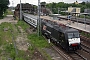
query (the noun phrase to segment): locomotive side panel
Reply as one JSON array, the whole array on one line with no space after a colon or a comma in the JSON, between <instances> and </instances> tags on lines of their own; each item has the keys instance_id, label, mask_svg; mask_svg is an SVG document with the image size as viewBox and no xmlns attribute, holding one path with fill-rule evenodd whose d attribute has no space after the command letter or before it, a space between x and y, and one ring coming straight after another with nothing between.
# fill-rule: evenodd
<instances>
[{"instance_id":1,"label":"locomotive side panel","mask_svg":"<svg viewBox=\"0 0 90 60\"><path fill-rule=\"evenodd\" d=\"M68 42L66 38L67 35L65 33L59 32L59 43L64 49L68 50Z\"/></svg>"},{"instance_id":2,"label":"locomotive side panel","mask_svg":"<svg viewBox=\"0 0 90 60\"><path fill-rule=\"evenodd\" d=\"M59 36L59 32L53 28L51 31L52 32L51 35L52 39L58 43L59 41L58 42Z\"/></svg>"}]
</instances>

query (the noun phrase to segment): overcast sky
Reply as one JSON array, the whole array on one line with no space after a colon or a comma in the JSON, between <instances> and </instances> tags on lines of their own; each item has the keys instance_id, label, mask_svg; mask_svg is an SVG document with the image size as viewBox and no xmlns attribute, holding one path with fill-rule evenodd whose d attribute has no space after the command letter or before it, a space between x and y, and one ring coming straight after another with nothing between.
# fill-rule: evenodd
<instances>
[{"instance_id":1,"label":"overcast sky","mask_svg":"<svg viewBox=\"0 0 90 60\"><path fill-rule=\"evenodd\" d=\"M44 2L48 3L53 2L57 2L55 3L59 2L72 3L76 1L76 0L45 0L40 0L40 2ZM28 3L36 5L38 5L38 0L21 0L22 3ZM8 0L10 1L10 5L8 6L15 6L20 3L20 0ZM79 2L79 3L83 1L88 1L86 0L77 0L78 2ZM87 0L89 1L90 1L90 0Z\"/></svg>"}]
</instances>

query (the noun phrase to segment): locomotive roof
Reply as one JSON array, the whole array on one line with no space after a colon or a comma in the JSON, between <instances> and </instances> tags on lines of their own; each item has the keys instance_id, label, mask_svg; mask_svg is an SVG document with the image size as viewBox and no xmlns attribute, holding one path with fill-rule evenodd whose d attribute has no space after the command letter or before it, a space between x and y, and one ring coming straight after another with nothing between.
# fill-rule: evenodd
<instances>
[{"instance_id":1,"label":"locomotive roof","mask_svg":"<svg viewBox=\"0 0 90 60\"><path fill-rule=\"evenodd\" d=\"M50 19L50 17L45 16L44 19L46 19L42 21L47 22L45 23L49 25L48 26L52 25L54 29L56 29L58 31L65 33L66 32L77 31L79 31L75 29L64 25L59 22L60 21ZM60 26L60 24L61 24L61 25Z\"/></svg>"},{"instance_id":2,"label":"locomotive roof","mask_svg":"<svg viewBox=\"0 0 90 60\"><path fill-rule=\"evenodd\" d=\"M77 31L79 31L75 29L67 26L63 27L64 26L57 26L59 25L56 26L55 24L53 28L61 32L66 33L64 32L69 32L74 31L72 32Z\"/></svg>"},{"instance_id":3,"label":"locomotive roof","mask_svg":"<svg viewBox=\"0 0 90 60\"><path fill-rule=\"evenodd\" d=\"M65 31L67 32L72 32L70 31L77 32L79 31L73 28L70 28Z\"/></svg>"}]
</instances>

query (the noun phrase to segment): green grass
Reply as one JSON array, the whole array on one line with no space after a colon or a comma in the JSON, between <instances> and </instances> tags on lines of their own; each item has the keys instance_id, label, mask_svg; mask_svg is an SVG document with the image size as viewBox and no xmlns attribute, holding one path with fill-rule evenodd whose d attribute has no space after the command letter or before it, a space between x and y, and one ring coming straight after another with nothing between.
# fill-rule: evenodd
<instances>
[{"instance_id":1,"label":"green grass","mask_svg":"<svg viewBox=\"0 0 90 60\"><path fill-rule=\"evenodd\" d=\"M30 41L31 42L38 48L42 49L43 48L49 47L49 44L48 43L42 36L38 37L37 34L32 34L28 35L28 38Z\"/></svg>"},{"instance_id":2,"label":"green grass","mask_svg":"<svg viewBox=\"0 0 90 60\"><path fill-rule=\"evenodd\" d=\"M39 37L38 38L37 34L31 34L27 36L29 37L28 38L33 45L33 47L37 48L41 53L42 53L43 57L44 55L47 60L52 60L50 56L43 50L43 48L47 48L50 47L50 46L46 40L44 40L46 39L41 36ZM31 47L30 46L30 51L31 49L33 53L33 48Z\"/></svg>"},{"instance_id":3,"label":"green grass","mask_svg":"<svg viewBox=\"0 0 90 60\"><path fill-rule=\"evenodd\" d=\"M21 20L19 20L17 24L17 26L21 26L22 28L23 30L24 28L24 31L31 26L28 26L30 25Z\"/></svg>"},{"instance_id":4,"label":"green grass","mask_svg":"<svg viewBox=\"0 0 90 60\"><path fill-rule=\"evenodd\" d=\"M83 32L80 33L80 34L88 38L90 38L90 34L87 34Z\"/></svg>"},{"instance_id":5,"label":"green grass","mask_svg":"<svg viewBox=\"0 0 90 60\"><path fill-rule=\"evenodd\" d=\"M12 31L14 36L14 40L18 33L15 31L15 28L13 24L9 23L5 23L7 22L3 23L0 25L0 48L2 45L3 49L4 50L0 50L0 55L1 57L1 53L5 53L3 56L2 54L3 60L6 60L6 56L7 57L13 58L12 59L16 57L16 54L14 46L12 39L13 35L12 37L11 29ZM6 31L4 31L5 28L9 29Z\"/></svg>"},{"instance_id":6,"label":"green grass","mask_svg":"<svg viewBox=\"0 0 90 60\"><path fill-rule=\"evenodd\" d=\"M0 42L1 40L0 44L5 44L7 39L8 40L11 42L12 40L12 36L10 31L10 27L12 27L11 24L7 23L2 23L0 26ZM9 31L4 31L5 28L9 29L7 30Z\"/></svg>"},{"instance_id":7,"label":"green grass","mask_svg":"<svg viewBox=\"0 0 90 60\"><path fill-rule=\"evenodd\" d=\"M5 60L4 56L5 57L12 55L12 52L14 52L14 49L11 48L14 47L9 44L12 43L12 38L11 29L13 28L12 25L13 24L7 23L2 23L0 26L0 46L4 47L2 48L4 49L0 52L2 53L2 52L6 54L2 56ZM5 28L9 29L6 31L4 31ZM14 54L13 53L13 55L14 55Z\"/></svg>"}]
</instances>

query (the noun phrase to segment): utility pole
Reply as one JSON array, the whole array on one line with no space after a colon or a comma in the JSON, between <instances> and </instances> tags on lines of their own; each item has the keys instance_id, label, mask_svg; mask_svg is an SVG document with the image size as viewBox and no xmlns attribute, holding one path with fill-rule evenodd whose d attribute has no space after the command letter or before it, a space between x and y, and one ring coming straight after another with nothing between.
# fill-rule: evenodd
<instances>
[{"instance_id":1,"label":"utility pole","mask_svg":"<svg viewBox=\"0 0 90 60\"><path fill-rule=\"evenodd\" d=\"M41 34L41 24L40 13L40 0L38 0L38 25L37 23L38 27L38 36L42 35Z\"/></svg>"},{"instance_id":2,"label":"utility pole","mask_svg":"<svg viewBox=\"0 0 90 60\"><path fill-rule=\"evenodd\" d=\"M21 0L20 1L20 20L22 20L22 11Z\"/></svg>"}]
</instances>

